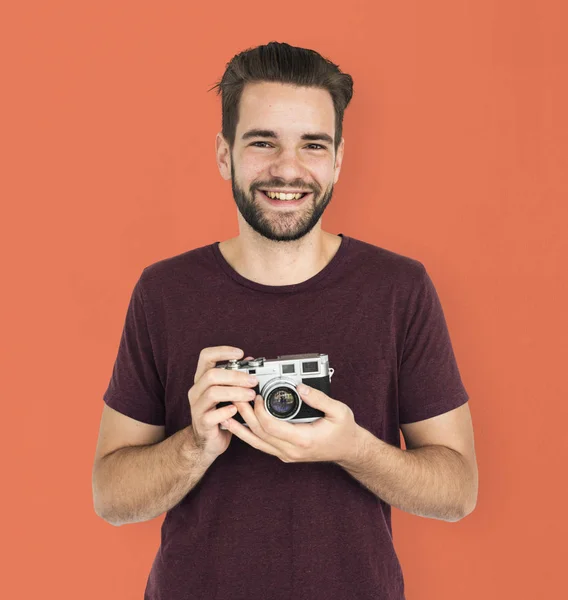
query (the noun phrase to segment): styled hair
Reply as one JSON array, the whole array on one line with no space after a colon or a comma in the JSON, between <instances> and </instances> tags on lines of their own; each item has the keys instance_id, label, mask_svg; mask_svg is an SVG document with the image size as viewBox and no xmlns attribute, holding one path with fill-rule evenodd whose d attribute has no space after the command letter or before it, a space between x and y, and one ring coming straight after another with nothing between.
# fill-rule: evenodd
<instances>
[{"instance_id":1,"label":"styled hair","mask_svg":"<svg viewBox=\"0 0 568 600\"><path fill-rule=\"evenodd\" d=\"M267 44L248 49L234 56L228 64L222 78L208 91L217 88L217 95L221 94L222 106L222 134L232 151L234 146L239 113L240 100L245 84L261 82L277 82L307 87L325 88L331 95L335 111L335 130L334 145L336 153L341 140L344 112L353 95L353 80L351 76L340 71L339 67L313 50L273 41Z\"/></svg>"}]
</instances>

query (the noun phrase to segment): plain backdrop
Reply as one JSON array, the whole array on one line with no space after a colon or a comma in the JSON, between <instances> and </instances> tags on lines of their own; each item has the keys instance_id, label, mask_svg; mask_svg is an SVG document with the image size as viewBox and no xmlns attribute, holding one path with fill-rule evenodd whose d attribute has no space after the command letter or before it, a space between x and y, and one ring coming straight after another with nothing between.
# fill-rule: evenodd
<instances>
[{"instance_id":1,"label":"plain backdrop","mask_svg":"<svg viewBox=\"0 0 568 600\"><path fill-rule=\"evenodd\" d=\"M1 108L0 113L1 276L2 536L2 598L140 600L159 541L162 519L116 528L97 517L92 505L91 472L105 390L109 382L131 290L145 265L239 233L230 183L221 178L215 160L215 136L221 127L221 99L208 90L221 76L228 61L240 51L274 40L317 50L354 78L354 97L344 116L345 161L322 226L423 261L439 292L472 413L480 478L478 504L473 514L454 524L393 510L394 543L402 565L408 600L528 599L561 597L565 584L567 417L567 202L568 10L562 1L462 0L350 1L207 3L108 0L77 2L67 1L8 3L0 13Z\"/></svg>"}]
</instances>

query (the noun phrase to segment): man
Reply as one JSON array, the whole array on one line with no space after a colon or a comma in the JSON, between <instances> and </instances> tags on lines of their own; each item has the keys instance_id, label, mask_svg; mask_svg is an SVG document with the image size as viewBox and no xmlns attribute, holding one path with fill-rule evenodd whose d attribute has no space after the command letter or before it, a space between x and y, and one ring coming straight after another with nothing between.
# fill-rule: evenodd
<instances>
[{"instance_id":1,"label":"man","mask_svg":"<svg viewBox=\"0 0 568 600\"><path fill-rule=\"evenodd\" d=\"M426 517L455 522L473 511L477 496L477 469L467 393L461 381L439 298L421 262L341 234L322 231L321 219L339 176L344 150L342 115L352 96L352 79L314 51L273 43L237 55L229 64L219 87L223 94L223 130L216 138L217 162L223 179L231 179L240 235L146 266L134 288L104 407L93 473L93 494L96 513L114 525L145 521L166 512L161 542L146 585L145 600L230 599L404 599L404 580L392 539L391 506ZM302 401L326 414L312 423L287 423L270 416L245 373L214 367L223 360L305 353L326 353L334 372L329 396L314 388L298 389ZM246 425L232 418L238 411ZM407 448L400 448L400 428Z\"/></svg>"}]
</instances>

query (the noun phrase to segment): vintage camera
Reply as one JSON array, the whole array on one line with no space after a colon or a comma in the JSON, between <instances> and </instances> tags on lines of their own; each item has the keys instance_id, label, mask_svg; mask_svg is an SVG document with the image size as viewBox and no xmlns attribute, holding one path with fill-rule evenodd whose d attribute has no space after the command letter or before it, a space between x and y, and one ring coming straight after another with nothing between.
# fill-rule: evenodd
<instances>
[{"instance_id":1,"label":"vintage camera","mask_svg":"<svg viewBox=\"0 0 568 600\"><path fill-rule=\"evenodd\" d=\"M259 382L253 389L263 398L265 410L275 418L294 423L309 423L322 417L326 414L301 401L301 397L296 388L298 384L303 383L330 395L330 381L335 369L329 367L328 355L319 353L306 353L308 354L285 355L272 359L262 357L249 360L231 360L218 363L215 368L232 369L255 375ZM232 418L249 427L238 411ZM230 404L231 402L221 402L216 405L217 409ZM254 409L254 401L249 403Z\"/></svg>"}]
</instances>

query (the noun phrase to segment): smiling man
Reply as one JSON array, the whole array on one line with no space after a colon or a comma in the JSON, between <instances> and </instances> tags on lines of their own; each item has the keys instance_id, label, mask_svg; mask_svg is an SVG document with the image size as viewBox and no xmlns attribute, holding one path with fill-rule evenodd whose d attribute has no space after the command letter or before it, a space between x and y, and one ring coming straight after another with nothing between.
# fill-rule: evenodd
<instances>
[{"instance_id":1,"label":"smiling man","mask_svg":"<svg viewBox=\"0 0 568 600\"><path fill-rule=\"evenodd\" d=\"M219 250L234 269L249 279L262 283L279 285L301 282L319 272L337 251L341 243L341 237L321 230L321 218L332 197L334 184L338 181L344 149L343 138L337 150L334 145L335 113L332 97L326 89L271 82L247 84L240 99L239 116L233 149L219 132L216 140L218 165L223 177L231 180L233 196L238 209L239 236L220 243Z\"/></svg>"},{"instance_id":2,"label":"smiling man","mask_svg":"<svg viewBox=\"0 0 568 600\"><path fill-rule=\"evenodd\" d=\"M222 97L222 131L216 136L216 159L222 177L231 183L240 231L236 237L202 246L145 267L133 290L112 375L106 391L93 472L93 499L96 513L114 526L145 521L166 513L158 550L147 583L144 600L168 599L327 600L404 600L404 577L393 543L391 507L424 517L455 523L472 512L476 504L478 477L468 396L460 376L440 300L422 262L350 236L323 231L322 218L338 180L344 153L343 114L353 94L351 77L315 51L273 42L238 54L230 62L218 86ZM258 357L273 358L301 354L327 355L333 372L328 394L310 383L313 370L295 374L293 396L325 415L312 422L288 422L266 411L267 388L254 379L255 369L218 369L223 360ZM350 210L364 200L350 200Z\"/></svg>"}]
</instances>

